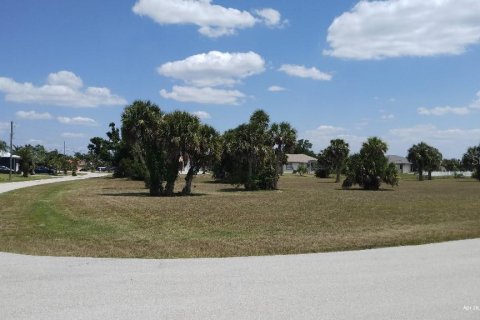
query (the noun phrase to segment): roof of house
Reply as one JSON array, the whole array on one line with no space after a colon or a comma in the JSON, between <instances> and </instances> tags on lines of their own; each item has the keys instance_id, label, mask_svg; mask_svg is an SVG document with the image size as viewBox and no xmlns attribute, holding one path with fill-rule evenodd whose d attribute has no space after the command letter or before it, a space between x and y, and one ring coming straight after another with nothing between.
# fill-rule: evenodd
<instances>
[{"instance_id":1,"label":"roof of house","mask_svg":"<svg viewBox=\"0 0 480 320\"><path fill-rule=\"evenodd\" d=\"M0 158L5 158L10 157L10 153L8 152L6 152L0 151ZM22 158L16 155L12 155L12 158L17 159L19 159Z\"/></svg>"},{"instance_id":2,"label":"roof of house","mask_svg":"<svg viewBox=\"0 0 480 320\"><path fill-rule=\"evenodd\" d=\"M393 155L387 155L387 158L389 163L400 164L411 164L409 160L406 158L401 156Z\"/></svg>"},{"instance_id":3,"label":"roof of house","mask_svg":"<svg viewBox=\"0 0 480 320\"><path fill-rule=\"evenodd\" d=\"M317 161L317 159L313 157L303 154L286 154L287 158L287 162L292 163L307 163L313 161Z\"/></svg>"}]
</instances>

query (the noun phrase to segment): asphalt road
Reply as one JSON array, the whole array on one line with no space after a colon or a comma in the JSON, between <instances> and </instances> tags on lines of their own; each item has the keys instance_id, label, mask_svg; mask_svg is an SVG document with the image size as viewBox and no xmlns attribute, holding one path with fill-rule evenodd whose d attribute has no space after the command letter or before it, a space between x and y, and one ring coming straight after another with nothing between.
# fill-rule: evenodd
<instances>
[{"instance_id":1,"label":"asphalt road","mask_svg":"<svg viewBox=\"0 0 480 320\"><path fill-rule=\"evenodd\" d=\"M76 176L53 177L49 179L36 180L16 182L8 182L0 183L0 194L3 193L18 189L35 186L54 183L79 180L91 178L106 176L109 174L107 173L94 173L88 172L84 174L83 173Z\"/></svg>"},{"instance_id":2,"label":"asphalt road","mask_svg":"<svg viewBox=\"0 0 480 320\"><path fill-rule=\"evenodd\" d=\"M480 319L480 239L426 245L344 252L281 256L213 259L188 259L166 260L73 258L57 257L39 257L0 253L0 319L250 319L422 319Z\"/></svg>"}]
</instances>

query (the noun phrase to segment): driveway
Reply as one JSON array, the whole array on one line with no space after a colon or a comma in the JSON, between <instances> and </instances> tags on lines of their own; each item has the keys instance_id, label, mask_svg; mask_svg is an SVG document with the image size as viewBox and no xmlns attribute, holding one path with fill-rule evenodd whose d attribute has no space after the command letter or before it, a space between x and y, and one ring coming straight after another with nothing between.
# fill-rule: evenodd
<instances>
[{"instance_id":1,"label":"driveway","mask_svg":"<svg viewBox=\"0 0 480 320\"><path fill-rule=\"evenodd\" d=\"M108 173L93 173L89 172L84 174L80 174L76 176L69 176L57 177L53 176L49 179L36 180L17 182L10 182L0 183L0 194L3 193L18 189L23 188L40 185L60 182L71 181L86 179L90 178L101 177L109 175Z\"/></svg>"},{"instance_id":2,"label":"driveway","mask_svg":"<svg viewBox=\"0 0 480 320\"><path fill-rule=\"evenodd\" d=\"M146 260L142 259L107 259L52 257L38 257L4 253L0 253L0 319L243 319L422 319L480 319L480 239L435 244L357 251L300 255L211 259Z\"/></svg>"}]
</instances>

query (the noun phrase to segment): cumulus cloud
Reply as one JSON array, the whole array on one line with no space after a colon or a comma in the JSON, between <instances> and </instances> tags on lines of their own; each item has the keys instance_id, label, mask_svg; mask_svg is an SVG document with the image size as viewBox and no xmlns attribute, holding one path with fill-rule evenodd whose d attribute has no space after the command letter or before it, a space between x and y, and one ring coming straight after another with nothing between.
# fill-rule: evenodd
<instances>
[{"instance_id":1,"label":"cumulus cloud","mask_svg":"<svg viewBox=\"0 0 480 320\"><path fill-rule=\"evenodd\" d=\"M428 115L440 116L448 114L461 115L466 115L470 113L470 109L466 107L453 107L447 106L445 107L438 107L430 108L430 109L422 107L417 109L418 113L421 115L425 115L430 116Z\"/></svg>"},{"instance_id":2,"label":"cumulus cloud","mask_svg":"<svg viewBox=\"0 0 480 320\"><path fill-rule=\"evenodd\" d=\"M0 77L0 92L5 93L5 100L18 103L33 103L47 105L67 106L76 107L92 107L118 105L127 104L126 100L118 95L112 94L108 88L100 87L88 87L83 90L83 83L81 79L72 72L68 71L58 71L60 72L48 74L46 84L39 86L26 82L21 84L10 78Z\"/></svg>"},{"instance_id":3,"label":"cumulus cloud","mask_svg":"<svg viewBox=\"0 0 480 320\"><path fill-rule=\"evenodd\" d=\"M280 86L279 86L273 85L275 86L270 86L268 89L268 91L273 92L278 92L285 91L286 89Z\"/></svg>"},{"instance_id":4,"label":"cumulus cloud","mask_svg":"<svg viewBox=\"0 0 480 320\"><path fill-rule=\"evenodd\" d=\"M164 76L184 81L187 84L199 87L226 86L231 86L239 82L240 80L253 75L261 73L265 70L265 62L263 58L254 52L240 53L233 53L214 51L209 51L211 52L194 55L182 60L165 63L157 69L158 73Z\"/></svg>"},{"instance_id":5,"label":"cumulus cloud","mask_svg":"<svg viewBox=\"0 0 480 320\"><path fill-rule=\"evenodd\" d=\"M255 10L255 12L263 21L266 25L270 27L274 27L281 26L284 22L282 23L281 19L281 15L278 11L271 8L267 8L265 9Z\"/></svg>"},{"instance_id":6,"label":"cumulus cloud","mask_svg":"<svg viewBox=\"0 0 480 320\"><path fill-rule=\"evenodd\" d=\"M480 91L477 92L475 100L471 102L468 106L464 107L452 107L448 106L442 107L427 108L423 107L417 109L417 112L421 115L432 116L430 115L437 116L441 116L449 114L460 115L467 115L471 113L474 109L480 109Z\"/></svg>"},{"instance_id":7,"label":"cumulus cloud","mask_svg":"<svg viewBox=\"0 0 480 320\"><path fill-rule=\"evenodd\" d=\"M51 114L47 112L43 113L39 113L35 111L31 110L33 111L20 111L16 112L16 117L21 119L32 120L49 120L53 118Z\"/></svg>"},{"instance_id":8,"label":"cumulus cloud","mask_svg":"<svg viewBox=\"0 0 480 320\"><path fill-rule=\"evenodd\" d=\"M461 157L468 147L474 145L478 145L478 141L480 141L480 128L473 128L469 129L463 128L450 128L442 129L432 124L423 124L410 127L390 129L388 133L390 137L388 138L397 148L397 150L402 150L406 155L406 150L412 145L421 141L423 141L439 148L445 157Z\"/></svg>"},{"instance_id":9,"label":"cumulus cloud","mask_svg":"<svg viewBox=\"0 0 480 320\"><path fill-rule=\"evenodd\" d=\"M64 138L74 138L72 139L80 138L84 138L85 136L85 134L83 133L77 133L65 132L60 135Z\"/></svg>"},{"instance_id":10,"label":"cumulus cloud","mask_svg":"<svg viewBox=\"0 0 480 320\"><path fill-rule=\"evenodd\" d=\"M202 104L237 105L246 97L243 93L237 90L227 90L208 87L201 88L184 86L173 86L171 93L163 89L159 92L161 96L167 99L171 99L183 102L194 102Z\"/></svg>"},{"instance_id":11,"label":"cumulus cloud","mask_svg":"<svg viewBox=\"0 0 480 320\"><path fill-rule=\"evenodd\" d=\"M99 124L93 119L85 117L69 117L59 116L58 118L57 116L57 121L63 124L74 125L93 126L95 126Z\"/></svg>"},{"instance_id":12,"label":"cumulus cloud","mask_svg":"<svg viewBox=\"0 0 480 320\"><path fill-rule=\"evenodd\" d=\"M342 139L349 143L350 149L352 152L356 152L360 149L361 145L366 139L366 137L356 135L350 132L346 129L342 127L333 126L329 125L321 125L315 129L306 131L301 135L310 141L313 144L315 152L318 152L323 149L329 145L332 139Z\"/></svg>"},{"instance_id":13,"label":"cumulus cloud","mask_svg":"<svg viewBox=\"0 0 480 320\"><path fill-rule=\"evenodd\" d=\"M304 66L299 65L283 64L278 70L281 71L291 76L314 79L315 80L319 80L328 81L332 79L332 75L321 71L314 67L308 68Z\"/></svg>"},{"instance_id":14,"label":"cumulus cloud","mask_svg":"<svg viewBox=\"0 0 480 320\"><path fill-rule=\"evenodd\" d=\"M190 113L196 116L200 119L211 119L211 115L208 112L204 111L197 111Z\"/></svg>"},{"instance_id":15,"label":"cumulus cloud","mask_svg":"<svg viewBox=\"0 0 480 320\"><path fill-rule=\"evenodd\" d=\"M464 139L468 139L474 137L474 141L480 139L480 129L460 129L458 128L442 129L437 128L435 125L429 124L424 125L419 125L412 127L393 129L389 130L389 133L393 136L406 140L414 142L422 140L431 141L458 141Z\"/></svg>"},{"instance_id":16,"label":"cumulus cloud","mask_svg":"<svg viewBox=\"0 0 480 320\"><path fill-rule=\"evenodd\" d=\"M135 4L132 9L135 14L142 16L147 16L162 25L172 25L192 24L199 27L198 32L205 36L214 38L222 36L233 35L240 29L251 28L258 22L262 22L269 26L273 26L281 23L281 16L279 12L273 9L268 8L255 11L259 18L247 11L243 11L233 8L228 8L218 5L212 3L212 0L138 0Z\"/></svg>"},{"instance_id":17,"label":"cumulus cloud","mask_svg":"<svg viewBox=\"0 0 480 320\"><path fill-rule=\"evenodd\" d=\"M387 0L385 1L361 1L349 11L344 13L335 19L328 29L327 40L331 48L324 51L324 54L340 58L355 59L379 59L392 57L411 56L455 55L463 53L469 45L480 43L480 0L443 0L439 1L409 0Z\"/></svg>"}]
</instances>

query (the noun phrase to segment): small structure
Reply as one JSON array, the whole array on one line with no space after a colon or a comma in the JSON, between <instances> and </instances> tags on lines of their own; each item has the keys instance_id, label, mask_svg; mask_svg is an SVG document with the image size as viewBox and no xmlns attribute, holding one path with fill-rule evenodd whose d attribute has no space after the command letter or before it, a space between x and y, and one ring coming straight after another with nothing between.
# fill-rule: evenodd
<instances>
[{"instance_id":1,"label":"small structure","mask_svg":"<svg viewBox=\"0 0 480 320\"><path fill-rule=\"evenodd\" d=\"M301 164L305 165L308 173L312 173L313 172L317 162L317 159L313 157L309 156L305 154L286 154L287 158L287 164L283 166L283 172L286 173L292 173L298 169Z\"/></svg>"},{"instance_id":2,"label":"small structure","mask_svg":"<svg viewBox=\"0 0 480 320\"><path fill-rule=\"evenodd\" d=\"M401 156L393 155L387 155L388 162L390 163L394 163L399 173L411 173L412 171L412 163L406 158Z\"/></svg>"},{"instance_id":3,"label":"small structure","mask_svg":"<svg viewBox=\"0 0 480 320\"><path fill-rule=\"evenodd\" d=\"M5 166L8 168L10 168L10 153L8 152L0 152L0 165ZM12 168L14 172L18 172L20 169L20 165L21 157L20 157L16 155L12 155Z\"/></svg>"}]
</instances>

